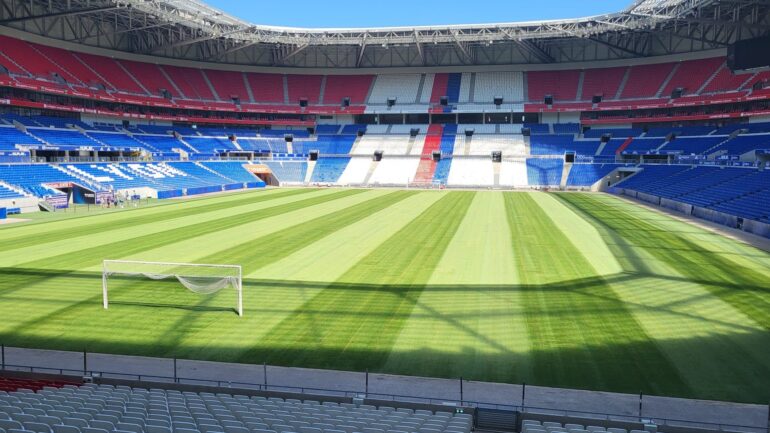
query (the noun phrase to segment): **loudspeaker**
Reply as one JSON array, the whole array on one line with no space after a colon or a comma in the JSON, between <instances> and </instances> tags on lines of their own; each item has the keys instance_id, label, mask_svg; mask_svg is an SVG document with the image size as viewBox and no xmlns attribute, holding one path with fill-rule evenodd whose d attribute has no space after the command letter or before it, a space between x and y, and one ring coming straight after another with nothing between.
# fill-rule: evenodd
<instances>
[{"instance_id":1,"label":"loudspeaker","mask_svg":"<svg viewBox=\"0 0 770 433\"><path fill-rule=\"evenodd\" d=\"M671 94L671 99L676 99L682 97L683 94L685 89L680 87L673 90Z\"/></svg>"},{"instance_id":2,"label":"loudspeaker","mask_svg":"<svg viewBox=\"0 0 770 433\"><path fill-rule=\"evenodd\" d=\"M312 161L318 161L319 151L316 150L312 150L309 154L309 160Z\"/></svg>"},{"instance_id":3,"label":"loudspeaker","mask_svg":"<svg viewBox=\"0 0 770 433\"><path fill-rule=\"evenodd\" d=\"M493 101L496 106L501 106L503 103L503 97L501 96L496 96Z\"/></svg>"},{"instance_id":4,"label":"loudspeaker","mask_svg":"<svg viewBox=\"0 0 770 433\"><path fill-rule=\"evenodd\" d=\"M342 107L348 107L351 105L351 101L349 97L346 97L342 99Z\"/></svg>"},{"instance_id":5,"label":"loudspeaker","mask_svg":"<svg viewBox=\"0 0 770 433\"><path fill-rule=\"evenodd\" d=\"M545 95L544 99L544 103L547 105L553 105L554 100L552 95Z\"/></svg>"},{"instance_id":6,"label":"loudspeaker","mask_svg":"<svg viewBox=\"0 0 770 433\"><path fill-rule=\"evenodd\" d=\"M287 143L293 142L294 137L293 134L286 134L285 133L284 138Z\"/></svg>"},{"instance_id":7,"label":"loudspeaker","mask_svg":"<svg viewBox=\"0 0 770 433\"><path fill-rule=\"evenodd\" d=\"M567 163L574 163L575 161L575 152L566 152L564 162Z\"/></svg>"},{"instance_id":8,"label":"loudspeaker","mask_svg":"<svg viewBox=\"0 0 770 433\"><path fill-rule=\"evenodd\" d=\"M441 152L439 151L433 151L432 154L432 159L437 162L441 160Z\"/></svg>"},{"instance_id":9,"label":"loudspeaker","mask_svg":"<svg viewBox=\"0 0 770 433\"><path fill-rule=\"evenodd\" d=\"M389 107L393 107L396 103L396 98L388 98L387 101L387 106Z\"/></svg>"},{"instance_id":10,"label":"loudspeaker","mask_svg":"<svg viewBox=\"0 0 770 433\"><path fill-rule=\"evenodd\" d=\"M383 156L383 151L379 150L374 152L373 159L375 161L381 161Z\"/></svg>"},{"instance_id":11,"label":"loudspeaker","mask_svg":"<svg viewBox=\"0 0 770 433\"><path fill-rule=\"evenodd\" d=\"M410 130L410 137L416 137L419 135L420 129L418 128L413 128L411 129Z\"/></svg>"},{"instance_id":12,"label":"loudspeaker","mask_svg":"<svg viewBox=\"0 0 770 433\"><path fill-rule=\"evenodd\" d=\"M502 160L502 152L500 151L493 151L491 154L493 163L500 163Z\"/></svg>"},{"instance_id":13,"label":"loudspeaker","mask_svg":"<svg viewBox=\"0 0 770 433\"><path fill-rule=\"evenodd\" d=\"M521 132L524 137L528 137L531 136L531 129L527 127L523 127L521 130Z\"/></svg>"},{"instance_id":14,"label":"loudspeaker","mask_svg":"<svg viewBox=\"0 0 770 433\"><path fill-rule=\"evenodd\" d=\"M602 102L603 96L601 95L594 95L592 98L592 102L593 104L597 104Z\"/></svg>"},{"instance_id":15,"label":"loudspeaker","mask_svg":"<svg viewBox=\"0 0 770 433\"><path fill-rule=\"evenodd\" d=\"M448 106L448 97L446 96L442 96L440 99L440 105L444 106Z\"/></svg>"},{"instance_id":16,"label":"loudspeaker","mask_svg":"<svg viewBox=\"0 0 770 433\"><path fill-rule=\"evenodd\" d=\"M299 102L300 107L304 107L303 108L308 106L308 102L307 98L301 98L300 97Z\"/></svg>"},{"instance_id":17,"label":"loudspeaker","mask_svg":"<svg viewBox=\"0 0 770 433\"><path fill-rule=\"evenodd\" d=\"M473 129L465 129L465 136L468 137L472 137L474 134L475 130Z\"/></svg>"}]
</instances>

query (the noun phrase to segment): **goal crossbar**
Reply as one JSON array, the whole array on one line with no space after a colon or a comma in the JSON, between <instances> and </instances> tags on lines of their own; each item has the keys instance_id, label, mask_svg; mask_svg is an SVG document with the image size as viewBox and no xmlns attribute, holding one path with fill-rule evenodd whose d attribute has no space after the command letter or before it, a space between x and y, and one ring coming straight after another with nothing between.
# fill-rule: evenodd
<instances>
[{"instance_id":1,"label":"goal crossbar","mask_svg":"<svg viewBox=\"0 0 770 433\"><path fill-rule=\"evenodd\" d=\"M237 296L237 312L239 316L243 316L242 277L242 267L238 265L230 265L191 263L159 262L122 260L104 260L102 272L103 305L104 309L109 309L109 301L108 278L112 275L143 276L153 280L160 280L168 278L175 278L190 291L201 294L212 294L230 286L236 290ZM214 270L210 273L200 271L204 269ZM185 272L184 269L195 269L191 272Z\"/></svg>"}]
</instances>

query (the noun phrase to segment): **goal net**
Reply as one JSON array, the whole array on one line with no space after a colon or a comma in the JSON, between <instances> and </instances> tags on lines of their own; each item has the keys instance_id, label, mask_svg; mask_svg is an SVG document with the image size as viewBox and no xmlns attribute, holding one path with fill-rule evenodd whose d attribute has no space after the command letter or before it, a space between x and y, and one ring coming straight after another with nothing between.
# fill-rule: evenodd
<instances>
[{"instance_id":1,"label":"goal net","mask_svg":"<svg viewBox=\"0 0 770 433\"><path fill-rule=\"evenodd\" d=\"M212 295L226 289L234 289L236 296L236 310L239 316L243 316L242 295L242 270L240 265L225 265L182 263L113 260L104 260L102 277L103 293L103 305L105 309L109 309L109 283L111 277L136 277L148 280L174 280L191 292L201 295Z\"/></svg>"}]
</instances>

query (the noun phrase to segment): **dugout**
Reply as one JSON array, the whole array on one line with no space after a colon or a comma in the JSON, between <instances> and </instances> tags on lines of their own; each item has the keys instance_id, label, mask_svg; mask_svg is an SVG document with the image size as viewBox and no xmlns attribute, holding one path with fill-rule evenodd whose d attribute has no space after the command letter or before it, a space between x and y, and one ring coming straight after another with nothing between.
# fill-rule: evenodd
<instances>
[{"instance_id":1,"label":"dugout","mask_svg":"<svg viewBox=\"0 0 770 433\"><path fill-rule=\"evenodd\" d=\"M96 204L97 192L78 184L73 182L50 182L45 184L46 187L58 191L67 196L66 203L83 204Z\"/></svg>"},{"instance_id":2,"label":"dugout","mask_svg":"<svg viewBox=\"0 0 770 433\"><path fill-rule=\"evenodd\" d=\"M273 173L271 169L267 165L263 164L250 164L244 166L246 170L255 175L267 185L272 186L280 186L280 183Z\"/></svg>"}]
</instances>

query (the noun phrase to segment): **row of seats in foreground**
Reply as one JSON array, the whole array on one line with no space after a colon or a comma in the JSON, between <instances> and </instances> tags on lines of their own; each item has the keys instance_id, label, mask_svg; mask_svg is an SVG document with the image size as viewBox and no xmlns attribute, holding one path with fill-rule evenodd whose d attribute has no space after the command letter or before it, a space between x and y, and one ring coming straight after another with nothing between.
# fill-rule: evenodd
<instances>
[{"instance_id":1,"label":"row of seats in foreground","mask_svg":"<svg viewBox=\"0 0 770 433\"><path fill-rule=\"evenodd\" d=\"M471 415L363 405L261 397L255 396L186 392L160 389L142 389L117 386L88 384L79 387L45 388L37 392L22 390L15 392L0 392L0 433L257 433L469 433L472 427Z\"/></svg>"},{"instance_id":2,"label":"row of seats in foreground","mask_svg":"<svg viewBox=\"0 0 770 433\"><path fill-rule=\"evenodd\" d=\"M523 420L522 423L521 433L649 433L642 430L633 430L629 431L621 428L607 428L599 426L586 426L578 424L563 424L556 422L542 422L535 420Z\"/></svg>"}]
</instances>

